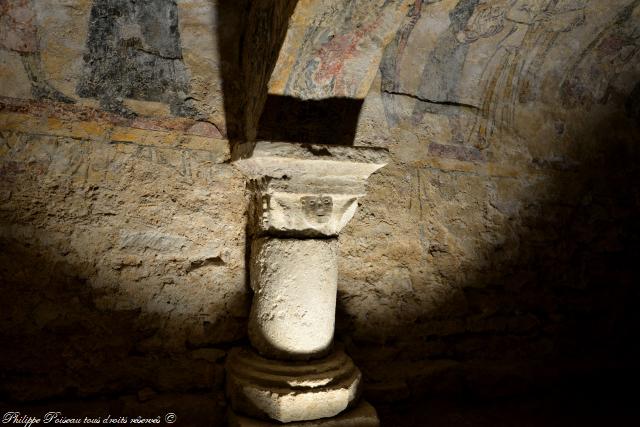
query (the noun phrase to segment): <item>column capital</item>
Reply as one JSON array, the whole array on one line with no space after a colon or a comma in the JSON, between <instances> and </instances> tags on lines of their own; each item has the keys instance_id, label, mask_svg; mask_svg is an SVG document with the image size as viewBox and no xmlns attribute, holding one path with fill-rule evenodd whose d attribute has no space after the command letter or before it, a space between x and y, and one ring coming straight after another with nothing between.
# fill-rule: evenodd
<instances>
[{"instance_id":1,"label":"column capital","mask_svg":"<svg viewBox=\"0 0 640 427\"><path fill-rule=\"evenodd\" d=\"M236 152L235 165L250 179L249 187L253 193L253 206L250 220L254 234L299 237L321 237L336 236L352 217L357 207L357 199L365 194L365 182L371 174L388 163L389 155L386 149L378 148L324 145L261 141Z\"/></svg>"}]
</instances>

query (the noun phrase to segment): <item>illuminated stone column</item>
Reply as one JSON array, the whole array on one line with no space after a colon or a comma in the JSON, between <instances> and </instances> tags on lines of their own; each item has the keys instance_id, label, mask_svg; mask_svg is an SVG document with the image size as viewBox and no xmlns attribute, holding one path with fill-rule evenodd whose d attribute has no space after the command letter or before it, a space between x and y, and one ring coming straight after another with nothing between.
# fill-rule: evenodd
<instances>
[{"instance_id":1,"label":"illuminated stone column","mask_svg":"<svg viewBox=\"0 0 640 427\"><path fill-rule=\"evenodd\" d=\"M336 426L347 425L366 427L379 425L374 409L364 402L359 402L361 374L350 358L333 343L338 276L338 234L355 213L358 198L364 195L366 178L387 163L387 150L373 148L262 142L258 142L234 163L249 179L252 196L250 219L251 248L250 279L254 295L249 324L249 337L253 348L232 349L227 362L227 392L232 407L229 424L233 426L267 426L280 424Z\"/></svg>"}]
</instances>

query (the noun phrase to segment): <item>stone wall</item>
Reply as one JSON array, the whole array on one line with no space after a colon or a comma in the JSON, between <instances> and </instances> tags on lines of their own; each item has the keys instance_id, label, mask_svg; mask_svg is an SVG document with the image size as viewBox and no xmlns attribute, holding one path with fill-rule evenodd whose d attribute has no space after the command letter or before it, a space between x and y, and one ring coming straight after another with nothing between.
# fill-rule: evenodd
<instances>
[{"instance_id":1,"label":"stone wall","mask_svg":"<svg viewBox=\"0 0 640 427\"><path fill-rule=\"evenodd\" d=\"M637 353L633 337L637 301L640 189L638 184L640 4L639 0L506 1L446 0L414 2L395 39L387 46L377 78L363 103L354 144L389 147L393 162L372 177L357 214L341 236L337 334L366 375L366 395L373 401L470 392L487 396L512 394L565 378L626 367ZM226 44L240 41L245 6L206 0L51 0L9 0L0 8L0 249L1 312L0 397L7 403L105 399L117 411L163 408L170 402L184 409L200 407L204 416L217 421L224 411L222 365L227 349L246 339L249 292L246 282L246 197L244 181L230 161L228 102L222 89L235 86L228 70L242 69Z\"/></svg>"},{"instance_id":2,"label":"stone wall","mask_svg":"<svg viewBox=\"0 0 640 427\"><path fill-rule=\"evenodd\" d=\"M368 198L342 236L340 304L343 316L339 323L356 361L369 374L371 394L385 400L415 395L470 392L491 396L531 390L533 385L571 377L608 375L620 379L609 370L627 368L637 348L629 334L638 323L633 301L637 301L638 216L638 86L640 79L638 28L640 5L638 1L599 2L595 1L462 1L416 2L384 56L378 79L364 103L356 143L389 146L394 161L370 180Z\"/></svg>"},{"instance_id":3,"label":"stone wall","mask_svg":"<svg viewBox=\"0 0 640 427\"><path fill-rule=\"evenodd\" d=\"M1 135L0 280L2 284L2 338L0 394L8 402L107 398L114 414L138 414L146 407L154 417L171 406L184 417L198 406L197 416L219 418L225 409L217 403L223 383L225 347L245 337L248 296L245 269L245 240L246 202L243 177L230 165L217 44L217 9L210 1L51 1L11 1L3 4L0 60L0 123ZM10 43L13 37L24 37L25 27L34 40L26 53ZM105 409L93 410L93 415L106 415Z\"/></svg>"}]
</instances>

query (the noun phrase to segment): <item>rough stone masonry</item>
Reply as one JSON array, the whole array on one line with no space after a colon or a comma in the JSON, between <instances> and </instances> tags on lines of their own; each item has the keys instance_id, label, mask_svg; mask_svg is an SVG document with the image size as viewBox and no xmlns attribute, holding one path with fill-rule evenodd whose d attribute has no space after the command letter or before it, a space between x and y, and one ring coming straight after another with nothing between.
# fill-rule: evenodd
<instances>
[{"instance_id":1,"label":"rough stone masonry","mask_svg":"<svg viewBox=\"0 0 640 427\"><path fill-rule=\"evenodd\" d=\"M356 124L354 145L390 149L390 165L372 176L355 215L342 232L338 263L336 335L362 372L365 398L374 403L466 394L490 397L511 395L575 375L620 377L636 358L638 222L638 111L640 2L634 0L411 1L397 31L385 49ZM225 70L241 69L236 47L240 45L246 2L197 0L137 2L118 17L109 11L116 2L81 0L11 0L0 3L0 338L0 399L3 407L74 409L81 400L86 411L156 415L170 405L190 425L221 423L225 410L223 365L230 348L247 340L250 293L247 280L246 226L249 197L242 174L232 166L223 86L238 83ZM110 76L84 90L98 69ZM328 53L340 38L317 39ZM152 76L147 86L131 85ZM104 37L102 49L90 41ZM96 60L104 48L105 63Z\"/></svg>"}]
</instances>

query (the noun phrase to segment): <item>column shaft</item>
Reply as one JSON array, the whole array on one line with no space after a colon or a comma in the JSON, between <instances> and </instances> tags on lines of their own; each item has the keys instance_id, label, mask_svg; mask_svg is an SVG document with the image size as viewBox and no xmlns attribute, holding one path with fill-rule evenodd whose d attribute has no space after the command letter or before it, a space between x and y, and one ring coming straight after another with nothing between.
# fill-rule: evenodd
<instances>
[{"instance_id":1,"label":"column shaft","mask_svg":"<svg viewBox=\"0 0 640 427\"><path fill-rule=\"evenodd\" d=\"M259 238L252 243L250 275L254 295L249 324L249 335L252 344L263 356L285 360L296 360L316 358L325 355L330 350L334 332L337 285L337 258L338 250L337 239L295 239Z\"/></svg>"}]
</instances>

